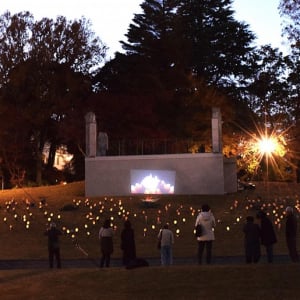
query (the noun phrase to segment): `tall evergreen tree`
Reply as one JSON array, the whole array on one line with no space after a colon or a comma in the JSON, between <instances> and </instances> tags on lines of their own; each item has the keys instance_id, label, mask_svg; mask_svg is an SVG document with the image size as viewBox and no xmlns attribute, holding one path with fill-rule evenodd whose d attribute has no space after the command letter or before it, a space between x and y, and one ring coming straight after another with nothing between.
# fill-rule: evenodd
<instances>
[{"instance_id":1,"label":"tall evergreen tree","mask_svg":"<svg viewBox=\"0 0 300 300\"><path fill-rule=\"evenodd\" d=\"M121 88L130 92L133 91L152 92L174 89L182 80L182 70L185 66L182 57L182 41L178 35L177 28L177 12L178 0L145 0L141 5L143 12L135 15L126 35L127 41L121 41L125 54L116 53L116 58L105 66L100 76L101 80L106 88L117 90ZM112 80L119 76L119 82L112 84Z\"/></svg>"},{"instance_id":2,"label":"tall evergreen tree","mask_svg":"<svg viewBox=\"0 0 300 300\"><path fill-rule=\"evenodd\" d=\"M249 26L234 19L234 12L231 6L233 0L182 0L178 13L181 20L181 25L183 28L183 35L184 43L187 48L186 53L189 58L188 66L197 77L203 78L210 84L225 85L237 76L247 73L247 54L253 50L251 44L256 36L249 30Z\"/></svg>"},{"instance_id":3,"label":"tall evergreen tree","mask_svg":"<svg viewBox=\"0 0 300 300\"><path fill-rule=\"evenodd\" d=\"M110 91L149 94L157 96L155 106L162 126L166 126L175 136L184 136L200 130L188 130L200 126L191 126L190 121L204 123L203 118L196 118L198 111L209 111L209 105L220 103L224 106L229 87L232 94L237 79L250 74L247 64L247 60L252 49L251 44L255 37L248 29L248 25L236 21L233 16L234 12L231 8L232 1L228 0L180 0L146 0L141 4L142 10L141 14L136 14L126 36L128 40L122 43L125 54L118 53L115 59L107 63L99 75L98 80L101 81L102 87ZM210 92L215 88L221 89L224 95L220 95L220 91ZM207 95L216 95L209 102Z\"/></svg>"}]
</instances>

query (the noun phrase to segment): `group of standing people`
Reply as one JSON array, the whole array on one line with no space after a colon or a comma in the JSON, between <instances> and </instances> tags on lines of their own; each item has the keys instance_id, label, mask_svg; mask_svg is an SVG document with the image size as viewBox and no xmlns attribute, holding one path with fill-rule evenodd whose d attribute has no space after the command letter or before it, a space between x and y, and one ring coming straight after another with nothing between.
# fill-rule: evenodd
<instances>
[{"instance_id":1,"label":"group of standing people","mask_svg":"<svg viewBox=\"0 0 300 300\"><path fill-rule=\"evenodd\" d=\"M245 239L245 253L246 263L256 263L260 260L261 254L261 245L265 246L267 257L267 261L272 264L274 255L273 248L274 245L277 241L277 239L273 225L271 221L267 216L267 214L263 211L259 211L256 216L260 221L260 225L254 222L254 217L249 215L246 219L246 223L243 228Z\"/></svg>"},{"instance_id":2,"label":"group of standing people","mask_svg":"<svg viewBox=\"0 0 300 300\"><path fill-rule=\"evenodd\" d=\"M277 241L276 234L272 223L265 212L261 210L257 213L256 217L260 222L260 224L255 223L254 216L247 216L246 222L243 228L244 236L245 255L246 263L255 263L259 262L261 255L261 244L265 247L268 263L272 263L274 258L273 246ZM215 238L214 229L216 225L215 218L208 204L204 204L196 219L195 228L200 226L202 233L197 235L198 249L197 258L198 256L198 264L202 264L202 260L205 249L206 251L206 263L211 265L212 259L212 245ZM298 262L299 258L297 248L297 219L291 206L286 207L286 223L285 234L288 251L292 262ZM99 235L101 254L100 267L109 267L111 256L113 252L113 238L114 232L109 219L106 219L99 231ZM136 259L136 249L134 231L129 220L124 221L124 227L121 233L121 249L123 254L122 259L123 265L127 266ZM174 243L174 237L173 232L169 229L169 225L165 224L157 236L159 242L159 246L161 258L161 264L165 266L172 265L173 259L172 247ZM56 260L57 268L61 268L61 263L59 241L59 237L62 233L56 227L55 223L51 223L45 234L48 238L49 267L53 269L54 257Z\"/></svg>"},{"instance_id":3,"label":"group of standing people","mask_svg":"<svg viewBox=\"0 0 300 300\"><path fill-rule=\"evenodd\" d=\"M277 243L277 239L275 231L272 222L264 211L260 210L255 217L260 221L260 225L255 223L253 215L246 218L246 223L243 228L244 235L245 237L244 241L245 245L245 253L246 263L256 263L260 260L261 254L261 244L265 247L267 258L268 263L273 263L274 257L274 253L273 249L275 244ZM297 219L294 213L294 209L290 206L288 206L285 211L286 211L286 223L285 232L286 242L290 258L294 262L298 262L299 260L297 249L297 242L296 238L297 234Z\"/></svg>"},{"instance_id":4,"label":"group of standing people","mask_svg":"<svg viewBox=\"0 0 300 300\"><path fill-rule=\"evenodd\" d=\"M212 259L212 245L215 238L214 229L216 225L215 218L208 204L203 204L201 210L196 219L195 228L200 225L201 231L201 235L197 235L198 249L197 255L198 259L198 264L202 264L202 259L205 249L206 251L206 263L211 265ZM162 265L171 265L173 260L172 251L172 245L174 242L174 237L172 232L169 228L167 223L160 231L158 237L160 241L161 245L161 261Z\"/></svg>"},{"instance_id":5,"label":"group of standing people","mask_svg":"<svg viewBox=\"0 0 300 300\"><path fill-rule=\"evenodd\" d=\"M197 255L198 259L198 264L202 264L202 259L205 249L206 251L206 263L211 265L212 259L212 245L215 238L214 229L216 225L215 218L208 204L203 204L201 210L196 219L195 228L200 225L201 231L201 235L197 236L198 247L198 251ZM174 236L172 232L169 227L167 223L160 231L158 235L158 239L160 244L161 262L162 265L171 265L173 262L172 246L174 243Z\"/></svg>"},{"instance_id":6,"label":"group of standing people","mask_svg":"<svg viewBox=\"0 0 300 300\"><path fill-rule=\"evenodd\" d=\"M134 231L129 220L124 221L124 227L121 233L121 248L123 255L122 259L123 265L127 266L136 259L136 249ZM109 219L104 222L102 227L100 228L99 233L100 247L102 255L100 262L100 267L110 267L110 258L113 251L113 236L114 232L110 225L110 221Z\"/></svg>"},{"instance_id":7,"label":"group of standing people","mask_svg":"<svg viewBox=\"0 0 300 300\"><path fill-rule=\"evenodd\" d=\"M124 266L128 266L131 264L137 263L136 256L136 251L135 238L134 231L129 220L124 221L124 227L121 233L121 239L122 261ZM110 257L113 252L113 230L110 226L110 220L106 220L103 225L100 229L99 233L100 245L102 256L100 262L100 267L110 267ZM169 229L169 225L165 224L158 234L158 238L160 246L161 260L161 265L171 265L173 262L172 246L174 242L174 237L173 232Z\"/></svg>"}]
</instances>

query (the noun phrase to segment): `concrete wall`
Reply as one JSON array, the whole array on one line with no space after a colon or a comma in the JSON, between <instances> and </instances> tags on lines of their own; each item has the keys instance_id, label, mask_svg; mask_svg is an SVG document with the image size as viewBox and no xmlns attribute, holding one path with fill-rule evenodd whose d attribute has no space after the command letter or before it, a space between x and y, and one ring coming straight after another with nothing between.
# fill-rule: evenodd
<instances>
[{"instance_id":1,"label":"concrete wall","mask_svg":"<svg viewBox=\"0 0 300 300\"><path fill-rule=\"evenodd\" d=\"M233 193L237 192L237 162L235 157L231 157L233 158L224 158L224 179L225 193Z\"/></svg>"},{"instance_id":2,"label":"concrete wall","mask_svg":"<svg viewBox=\"0 0 300 300\"><path fill-rule=\"evenodd\" d=\"M227 192L233 192L234 184L236 187L236 172L233 174L234 167L236 164L235 160L231 159L224 165L224 156L220 153L199 153L197 154L152 155L136 156L118 156L86 157L85 162L85 192L87 197L98 196L105 196L130 195L130 170L135 169L164 170L176 171L175 194L200 194L204 195L213 194L223 194Z\"/></svg>"}]
</instances>

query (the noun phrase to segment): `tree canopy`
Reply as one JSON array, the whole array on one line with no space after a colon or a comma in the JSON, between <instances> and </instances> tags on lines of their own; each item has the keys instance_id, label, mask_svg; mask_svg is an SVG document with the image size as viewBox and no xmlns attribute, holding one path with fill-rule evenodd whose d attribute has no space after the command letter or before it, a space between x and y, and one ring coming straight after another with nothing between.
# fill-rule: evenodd
<instances>
[{"instance_id":1,"label":"tree canopy","mask_svg":"<svg viewBox=\"0 0 300 300\"><path fill-rule=\"evenodd\" d=\"M299 42L300 40L300 1L298 0L280 0L279 7L280 13L283 19L283 33L286 34L289 39L293 45L299 48L300 44Z\"/></svg>"},{"instance_id":2,"label":"tree canopy","mask_svg":"<svg viewBox=\"0 0 300 300\"><path fill-rule=\"evenodd\" d=\"M297 44L298 16L289 0L281 0L280 11L294 22L289 32L293 47L291 54L286 56L269 45L254 46L255 36L247 23L235 20L232 0L144 0L141 5L142 11L135 15L121 44L124 52L117 53L113 59L104 63L106 47L90 28L90 22L84 18L70 21L61 15L54 20L46 18L36 21L28 11L12 15L8 11L0 17L0 154L2 171L7 173L13 184L21 184L24 179L41 183L43 178L52 171L56 148L64 144L73 155L77 174L83 176L84 142L84 114L89 111L95 111L101 130L107 131L110 139L141 139L147 137L155 139L195 139L209 145L211 107L221 107L223 121L224 153L233 153L231 148L237 147L249 132L256 132L259 126L282 132L289 138L291 147L296 150L299 131L299 48ZM292 164L294 170L299 158L290 151ZM50 150L48 161L43 157L46 144ZM281 166L287 165L287 157Z\"/></svg>"},{"instance_id":3,"label":"tree canopy","mask_svg":"<svg viewBox=\"0 0 300 300\"><path fill-rule=\"evenodd\" d=\"M12 178L15 169L24 171L28 169L28 165L36 165L35 172L26 175L40 184L42 180L43 150L46 143L51 143L53 151L62 143L67 141L68 137L61 137L61 128L73 110L82 110L85 98L91 93L92 89L91 81L93 73L99 68L105 53L106 48L89 28L89 22L84 19L69 21L64 17L60 16L55 20L44 18L37 22L29 12L23 12L13 15L7 12L0 17L0 82L1 92L0 96L1 118L1 154L7 168L14 160L16 166L8 168ZM19 147L21 142L25 147ZM10 142L15 140L16 144Z\"/></svg>"}]
</instances>

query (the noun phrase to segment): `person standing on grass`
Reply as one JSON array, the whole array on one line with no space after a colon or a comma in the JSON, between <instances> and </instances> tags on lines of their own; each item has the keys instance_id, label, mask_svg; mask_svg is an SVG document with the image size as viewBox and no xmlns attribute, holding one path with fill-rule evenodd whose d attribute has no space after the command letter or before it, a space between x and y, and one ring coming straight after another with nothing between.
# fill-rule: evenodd
<instances>
[{"instance_id":1,"label":"person standing on grass","mask_svg":"<svg viewBox=\"0 0 300 300\"><path fill-rule=\"evenodd\" d=\"M245 237L244 241L245 247L245 253L246 263L257 263L259 260L261 255L260 246L260 230L259 225L254 223L254 217L249 215L246 219L247 221L243 228L244 235Z\"/></svg>"},{"instance_id":2,"label":"person standing on grass","mask_svg":"<svg viewBox=\"0 0 300 300\"><path fill-rule=\"evenodd\" d=\"M287 246L289 253L290 259L291 257L292 262L299 262L299 258L297 248L297 238L296 240L297 234L297 219L294 213L294 209L292 207L288 206L287 208L286 206L286 226L285 233Z\"/></svg>"},{"instance_id":3,"label":"person standing on grass","mask_svg":"<svg viewBox=\"0 0 300 300\"><path fill-rule=\"evenodd\" d=\"M163 266L172 265L173 263L173 258L172 247L174 243L174 237L173 232L169 229L169 225L167 224L165 224L163 228L160 231L158 235L158 238L161 242L161 247L160 251L161 255L161 263Z\"/></svg>"},{"instance_id":4,"label":"person standing on grass","mask_svg":"<svg viewBox=\"0 0 300 300\"><path fill-rule=\"evenodd\" d=\"M102 256L100 262L100 266L101 268L110 266L110 259L111 255L113 252L113 230L110 225L110 221L108 218L106 221L105 219L103 226L100 228L99 233L100 245Z\"/></svg>"},{"instance_id":5,"label":"person standing on grass","mask_svg":"<svg viewBox=\"0 0 300 300\"><path fill-rule=\"evenodd\" d=\"M261 210L257 213L257 217L260 221L261 239L261 244L265 246L266 250L267 258L268 263L273 263L274 254L273 249L274 244L278 241L277 240L274 228L272 223L265 212Z\"/></svg>"},{"instance_id":6,"label":"person standing on grass","mask_svg":"<svg viewBox=\"0 0 300 300\"><path fill-rule=\"evenodd\" d=\"M61 268L60 246L59 241L59 236L62 234L61 231L56 228L56 224L52 221L49 228L45 231L44 235L48 236L48 250L49 262L49 266L52 270L53 267L54 259L55 256L57 267L57 268Z\"/></svg>"},{"instance_id":7,"label":"person standing on grass","mask_svg":"<svg viewBox=\"0 0 300 300\"><path fill-rule=\"evenodd\" d=\"M215 239L214 230L216 224L214 216L210 208L207 204L203 204L202 207L201 211L198 215L196 220L195 227L197 227L197 225L201 225L202 229L202 235L197 237L198 245L198 265L202 264L202 258L204 250L205 247L206 249L206 262L207 264L211 264L212 256L212 244Z\"/></svg>"},{"instance_id":8,"label":"person standing on grass","mask_svg":"<svg viewBox=\"0 0 300 300\"><path fill-rule=\"evenodd\" d=\"M121 233L121 249L123 253L123 265L126 266L132 261L136 259L136 249L134 231L129 220L124 221L124 227Z\"/></svg>"}]
</instances>

